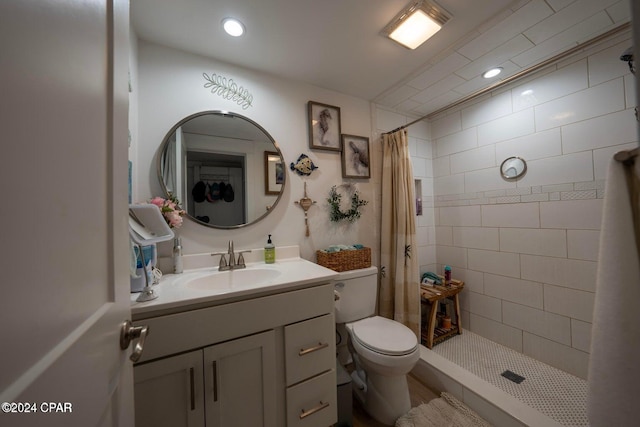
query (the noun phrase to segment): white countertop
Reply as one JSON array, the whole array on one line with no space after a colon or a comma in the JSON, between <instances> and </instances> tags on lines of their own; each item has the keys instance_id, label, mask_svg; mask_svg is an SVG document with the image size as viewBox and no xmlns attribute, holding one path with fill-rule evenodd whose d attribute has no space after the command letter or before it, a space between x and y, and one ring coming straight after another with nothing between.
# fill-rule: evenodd
<instances>
[{"instance_id":1,"label":"white countertop","mask_svg":"<svg viewBox=\"0 0 640 427\"><path fill-rule=\"evenodd\" d=\"M144 302L136 302L139 293L131 293L131 307L133 319L178 312L181 307L188 309L220 304L302 288L329 282L338 276L337 272L296 256L292 256L278 260L273 264L266 264L262 262L248 262L246 269L275 270L279 273L276 278L264 280L259 284L221 290L201 289L185 286L186 282L218 271L218 267L193 268L181 274L167 274L163 276L158 284L153 286L154 292L159 296L155 300ZM207 253L208 263L213 264L210 257ZM283 255L286 251L278 251Z\"/></svg>"}]
</instances>

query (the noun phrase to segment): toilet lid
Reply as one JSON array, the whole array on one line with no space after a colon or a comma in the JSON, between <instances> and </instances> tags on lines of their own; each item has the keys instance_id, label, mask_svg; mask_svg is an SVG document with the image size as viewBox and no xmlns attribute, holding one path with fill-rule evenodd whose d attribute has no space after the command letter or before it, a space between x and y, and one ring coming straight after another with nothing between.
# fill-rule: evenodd
<instances>
[{"instance_id":1,"label":"toilet lid","mask_svg":"<svg viewBox=\"0 0 640 427\"><path fill-rule=\"evenodd\" d=\"M379 353L390 355L404 355L413 352L416 348L418 344L415 334L407 327L395 321L382 317L376 316L358 321L352 324L352 333L361 345Z\"/></svg>"}]
</instances>

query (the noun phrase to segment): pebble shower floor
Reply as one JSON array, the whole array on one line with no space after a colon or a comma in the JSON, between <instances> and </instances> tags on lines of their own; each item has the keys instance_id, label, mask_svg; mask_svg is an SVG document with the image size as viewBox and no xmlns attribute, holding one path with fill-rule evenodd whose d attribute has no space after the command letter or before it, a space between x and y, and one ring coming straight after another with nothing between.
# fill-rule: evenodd
<instances>
[{"instance_id":1,"label":"pebble shower floor","mask_svg":"<svg viewBox=\"0 0 640 427\"><path fill-rule=\"evenodd\" d=\"M563 371L552 367L507 347L501 345L468 331L433 347L434 352L458 365L516 398L530 407L535 409L565 426L589 426L586 410L587 386L586 381ZM506 369L525 377L524 381L518 385L501 375Z\"/></svg>"}]
</instances>

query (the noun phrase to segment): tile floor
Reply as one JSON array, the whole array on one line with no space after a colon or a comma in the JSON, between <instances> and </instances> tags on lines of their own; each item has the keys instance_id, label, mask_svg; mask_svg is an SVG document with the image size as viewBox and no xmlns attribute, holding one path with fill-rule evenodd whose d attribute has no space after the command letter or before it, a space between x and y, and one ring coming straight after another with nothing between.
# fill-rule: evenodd
<instances>
[{"instance_id":1,"label":"tile floor","mask_svg":"<svg viewBox=\"0 0 640 427\"><path fill-rule=\"evenodd\" d=\"M447 359L518 399L530 407L546 415L565 426L588 426L586 407L587 383L582 379L550 366L468 331L433 347L434 352ZM519 385L501 375L506 369L526 378Z\"/></svg>"}]
</instances>

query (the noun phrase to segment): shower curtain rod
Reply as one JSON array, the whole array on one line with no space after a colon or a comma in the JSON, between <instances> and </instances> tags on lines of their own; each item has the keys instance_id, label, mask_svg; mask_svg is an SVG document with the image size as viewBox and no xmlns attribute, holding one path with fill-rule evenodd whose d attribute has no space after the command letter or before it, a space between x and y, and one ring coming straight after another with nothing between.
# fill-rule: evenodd
<instances>
[{"instance_id":1,"label":"shower curtain rod","mask_svg":"<svg viewBox=\"0 0 640 427\"><path fill-rule=\"evenodd\" d=\"M517 73L476 92L472 93L449 105L421 117L409 123L388 132L383 132L382 135L393 133L406 128L414 124L434 116L493 90L524 77L532 73L550 65L564 58L601 41L618 33L629 29L631 26L630 21L625 23L602 34L586 42L579 44L568 50L552 57L538 64L521 71Z\"/></svg>"}]
</instances>

